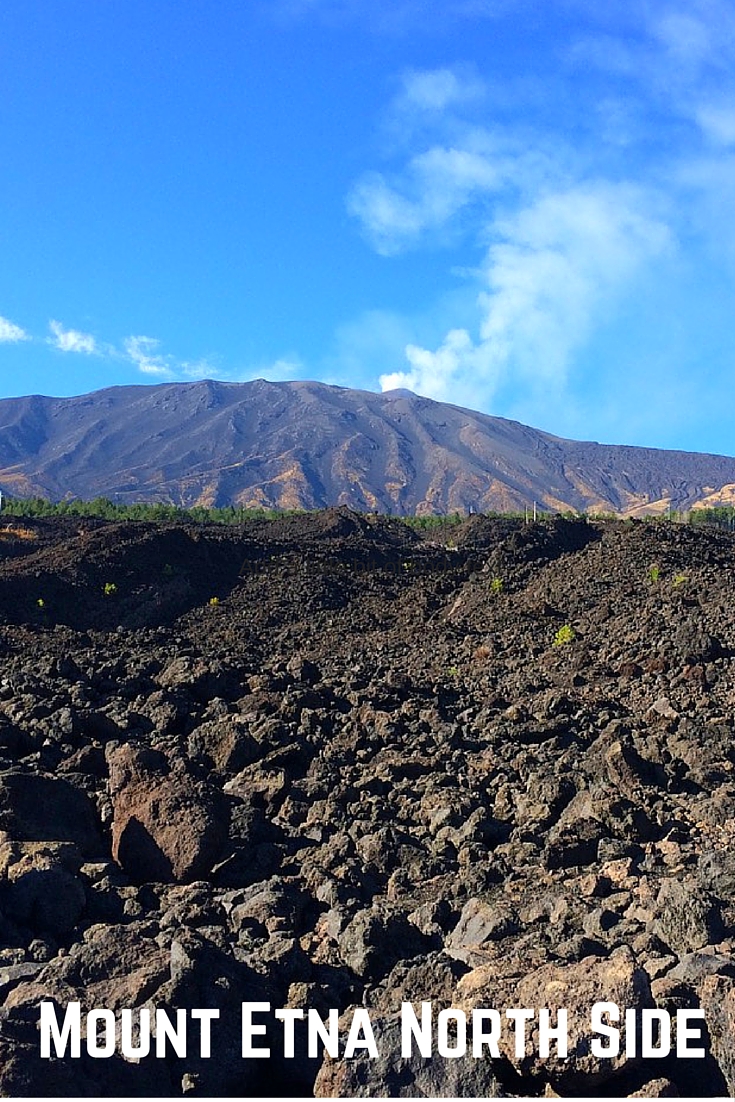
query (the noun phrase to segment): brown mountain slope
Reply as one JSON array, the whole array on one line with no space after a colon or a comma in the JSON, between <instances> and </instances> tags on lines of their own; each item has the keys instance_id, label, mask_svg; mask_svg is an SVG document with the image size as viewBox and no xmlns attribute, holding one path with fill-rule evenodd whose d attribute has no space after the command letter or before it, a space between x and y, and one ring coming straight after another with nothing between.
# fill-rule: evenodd
<instances>
[{"instance_id":1,"label":"brown mountain slope","mask_svg":"<svg viewBox=\"0 0 735 1102\"><path fill-rule=\"evenodd\" d=\"M621 513L650 512L727 500L735 485L735 459L711 455L568 441L517 423L398 391L381 394L305 382L225 384L208 380L190 384L116 387L73 398L30 397L0 400L0 488L11 494L90 498L104 495L121 502L147 500L182 504L262 506L314 508L345 503L356 509L403 513L515 510L537 502L542 509L613 511Z\"/></svg>"}]
</instances>

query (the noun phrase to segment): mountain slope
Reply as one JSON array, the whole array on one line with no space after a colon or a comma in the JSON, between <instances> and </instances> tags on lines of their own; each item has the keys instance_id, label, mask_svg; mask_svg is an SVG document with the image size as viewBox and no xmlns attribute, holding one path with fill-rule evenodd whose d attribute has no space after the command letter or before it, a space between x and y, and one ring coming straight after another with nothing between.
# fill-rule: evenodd
<instances>
[{"instance_id":1,"label":"mountain slope","mask_svg":"<svg viewBox=\"0 0 735 1102\"><path fill-rule=\"evenodd\" d=\"M631 512L690 507L706 498L709 504L728 501L735 492L735 459L703 454L568 441L517 423L398 391L380 394L306 382L224 384L207 380L190 384L116 387L73 398L30 397L0 400L0 488L17 496L80 497L106 496L118 501L163 501L188 506L195 504L313 508L343 503L358 509L402 513L515 510L537 502L541 508Z\"/></svg>"}]
</instances>

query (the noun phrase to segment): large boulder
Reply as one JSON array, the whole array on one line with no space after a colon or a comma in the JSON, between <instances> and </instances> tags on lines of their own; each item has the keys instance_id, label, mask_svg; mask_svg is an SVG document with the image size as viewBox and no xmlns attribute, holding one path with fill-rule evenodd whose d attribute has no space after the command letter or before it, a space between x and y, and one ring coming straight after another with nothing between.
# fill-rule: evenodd
<instances>
[{"instance_id":1,"label":"large boulder","mask_svg":"<svg viewBox=\"0 0 735 1102\"><path fill-rule=\"evenodd\" d=\"M227 835L227 816L224 797L212 786L193 778L182 768L173 768L165 755L126 744L111 748L107 755L110 774L109 784L113 807L112 848L113 857L134 881L141 882L191 882L206 877L217 860Z\"/></svg>"},{"instance_id":2,"label":"large boulder","mask_svg":"<svg viewBox=\"0 0 735 1102\"><path fill-rule=\"evenodd\" d=\"M501 1039L500 1051L522 1076L546 1079L556 1091L564 1093L595 1089L635 1067L641 1058L627 1056L624 1050L612 1058L593 1055L591 1048L592 1034L590 1022L590 1010L596 1002L613 1002L623 1011L629 1009L653 1008L654 1004L647 974L638 964L630 949L622 945L606 959L590 956L577 961L544 964L516 982L498 981L496 969L482 967L468 973L458 983L459 1004L468 1011L478 1007L506 1006L549 1009L552 1023L556 1023L559 1009L568 1011L568 1054L566 1058L555 1057L553 1043L550 1057L540 1057L538 1017L528 1025L525 1055L517 1056L513 1031L504 1032Z\"/></svg>"}]
</instances>

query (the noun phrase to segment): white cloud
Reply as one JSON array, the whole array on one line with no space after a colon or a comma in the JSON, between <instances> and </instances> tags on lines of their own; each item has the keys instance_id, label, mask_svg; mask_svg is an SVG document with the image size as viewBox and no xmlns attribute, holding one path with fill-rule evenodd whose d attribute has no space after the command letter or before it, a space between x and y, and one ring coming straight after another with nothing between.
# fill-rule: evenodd
<instances>
[{"instance_id":1,"label":"white cloud","mask_svg":"<svg viewBox=\"0 0 735 1102\"><path fill-rule=\"evenodd\" d=\"M378 252L384 255L394 255L413 243L425 232L443 227L464 208L478 197L499 190L506 182L509 166L506 159L489 151L436 145L411 159L398 184L393 187L380 172L368 173L357 183L348 197L348 210L361 221L366 234Z\"/></svg>"},{"instance_id":2,"label":"white cloud","mask_svg":"<svg viewBox=\"0 0 735 1102\"><path fill-rule=\"evenodd\" d=\"M65 329L57 320L51 320L49 324L53 337L48 340L54 347L63 352L73 352L85 354L93 354L99 351L94 336L72 329Z\"/></svg>"},{"instance_id":3,"label":"white cloud","mask_svg":"<svg viewBox=\"0 0 735 1102\"><path fill-rule=\"evenodd\" d=\"M461 75L453 69L442 68L433 70L410 70L403 75L401 92L394 104L394 110L399 112L416 109L433 112L444 111L447 107L479 98L484 94L484 83L477 78Z\"/></svg>"},{"instance_id":4,"label":"white cloud","mask_svg":"<svg viewBox=\"0 0 735 1102\"><path fill-rule=\"evenodd\" d=\"M143 336L130 336L124 340L124 349L127 356L143 374L169 379L175 378L175 372L172 368L170 358L159 353L160 341L154 338Z\"/></svg>"},{"instance_id":5,"label":"white cloud","mask_svg":"<svg viewBox=\"0 0 735 1102\"><path fill-rule=\"evenodd\" d=\"M19 326L5 318L0 316L0 343L16 343L22 341L29 340L30 336Z\"/></svg>"},{"instance_id":6,"label":"white cloud","mask_svg":"<svg viewBox=\"0 0 735 1102\"><path fill-rule=\"evenodd\" d=\"M731 100L726 103L715 103L703 104L695 108L695 119L708 139L717 145L726 146L735 144L735 103Z\"/></svg>"},{"instance_id":7,"label":"white cloud","mask_svg":"<svg viewBox=\"0 0 735 1102\"><path fill-rule=\"evenodd\" d=\"M411 366L409 371L392 373L379 376L382 391L404 388L438 400L452 400L460 383L458 376L460 372L482 370L483 350L475 346L466 329L452 329L447 334L439 348L434 353L411 343L405 347L405 354Z\"/></svg>"},{"instance_id":8,"label":"white cloud","mask_svg":"<svg viewBox=\"0 0 735 1102\"><path fill-rule=\"evenodd\" d=\"M356 184L348 198L348 211L360 219L367 234L377 251L383 255L391 255L398 252L406 240L417 237L423 227L422 213L416 203L402 196L388 184L382 174L376 172L367 174Z\"/></svg>"},{"instance_id":9,"label":"white cloud","mask_svg":"<svg viewBox=\"0 0 735 1102\"><path fill-rule=\"evenodd\" d=\"M492 242L484 264L484 287L478 299L483 315L477 343L466 329L451 329L435 351L409 344L405 350L410 369L379 377L382 389L405 387L430 397L487 405L509 373L533 389L555 391L564 387L573 357L644 266L672 247L672 237L665 223L651 211L651 197L631 186L601 182L543 196L511 215L494 220Z\"/></svg>"},{"instance_id":10,"label":"white cloud","mask_svg":"<svg viewBox=\"0 0 735 1102\"><path fill-rule=\"evenodd\" d=\"M711 27L691 14L670 9L653 22L653 31L670 56L675 62L692 66L699 66L711 56L713 43Z\"/></svg>"}]
</instances>

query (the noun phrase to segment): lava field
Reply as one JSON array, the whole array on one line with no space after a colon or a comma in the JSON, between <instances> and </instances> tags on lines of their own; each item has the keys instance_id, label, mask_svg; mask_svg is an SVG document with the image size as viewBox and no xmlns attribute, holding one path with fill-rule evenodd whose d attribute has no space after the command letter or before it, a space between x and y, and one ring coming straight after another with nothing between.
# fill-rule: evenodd
<instances>
[{"instance_id":1,"label":"lava field","mask_svg":"<svg viewBox=\"0 0 735 1102\"><path fill-rule=\"evenodd\" d=\"M458 525L419 532L396 520L337 509L234 526L127 524L75 518L0 518L0 1094L48 1096L718 1096L735 1094L735 537L731 533L664 522L470 517ZM455 1023L479 1008L567 1009L568 1053L542 1056L535 1019L522 1053L504 1028L496 1052L401 1056L401 1007L426 1003ZM127 1044L143 1044L140 1011L216 1009L209 1057L195 1043L133 1058L117 1049L103 1058L87 1035L86 1013L101 1007L113 1012L119 1041L123 1009L133 1009ZM673 1023L670 1051L650 1055L632 1034L617 1056L596 1054L588 1026L591 1006L606 1001L633 1012L664 1011ZM305 1012L294 1024L294 1055L284 1052L282 1021L262 1012L270 1059L242 1056L242 1003ZM41 1055L40 1003L52 1003L59 1022L79 1002L83 1037L79 1056ZM334 1057L309 1047L308 1011L339 1014L340 1050ZM703 1057L676 1055L683 1011L703 1012ZM343 1048L358 1009L367 1008L379 1054Z\"/></svg>"}]
</instances>

